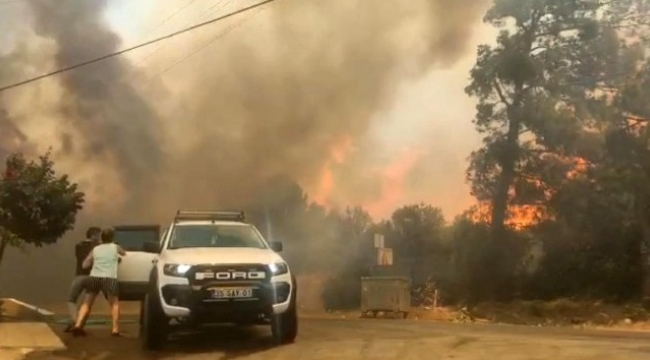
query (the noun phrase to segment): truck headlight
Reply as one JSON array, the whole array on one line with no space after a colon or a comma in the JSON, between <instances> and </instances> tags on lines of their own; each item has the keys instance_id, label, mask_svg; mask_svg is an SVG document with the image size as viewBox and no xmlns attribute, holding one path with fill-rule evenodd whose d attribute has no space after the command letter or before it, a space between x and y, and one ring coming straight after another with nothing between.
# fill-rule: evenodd
<instances>
[{"instance_id":1,"label":"truck headlight","mask_svg":"<svg viewBox=\"0 0 650 360\"><path fill-rule=\"evenodd\" d=\"M288 267L286 263L274 263L269 265L269 269L272 275L272 276L276 276L281 275L288 273Z\"/></svg>"},{"instance_id":2,"label":"truck headlight","mask_svg":"<svg viewBox=\"0 0 650 360\"><path fill-rule=\"evenodd\" d=\"M179 264L165 264L163 268L163 273L168 276L179 277L184 277L185 275L192 267L191 265Z\"/></svg>"}]
</instances>

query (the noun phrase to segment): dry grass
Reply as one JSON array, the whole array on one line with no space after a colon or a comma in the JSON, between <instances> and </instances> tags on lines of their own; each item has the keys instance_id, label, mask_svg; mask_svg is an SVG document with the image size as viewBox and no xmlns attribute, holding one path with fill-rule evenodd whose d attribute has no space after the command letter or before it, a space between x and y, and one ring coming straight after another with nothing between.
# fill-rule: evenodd
<instances>
[{"instance_id":1,"label":"dry grass","mask_svg":"<svg viewBox=\"0 0 650 360\"><path fill-rule=\"evenodd\" d=\"M523 301L506 304L482 304L470 312L466 310L453 307L423 308L413 308L409 314L409 319L416 320L459 323L495 323L534 326L557 326L638 331L650 331L650 313L639 306L633 305L616 305L594 302L576 302L565 300L560 300L549 302L541 302ZM319 316L324 317L344 319L361 318L361 311L323 311ZM390 314L380 314L380 318L386 317L390 318ZM310 313L313 317L316 313Z\"/></svg>"},{"instance_id":2,"label":"dry grass","mask_svg":"<svg viewBox=\"0 0 650 360\"><path fill-rule=\"evenodd\" d=\"M456 307L420 308L413 308L409 314L409 319L449 322L482 322L514 324L536 326L586 326L596 328L650 329L650 312L639 305L633 304L619 305L600 302L596 302L566 300L546 301L518 301L510 303L487 303L477 306L470 312ZM360 311L328 311L324 309L321 295L327 276L320 274L298 276L297 282L299 287L298 302L302 314L340 318L357 318L362 317Z\"/></svg>"},{"instance_id":3,"label":"dry grass","mask_svg":"<svg viewBox=\"0 0 650 360\"><path fill-rule=\"evenodd\" d=\"M491 322L530 325L574 326L576 325L606 327L647 323L650 319L650 313L640 305L632 304L619 305L600 302L562 300L548 302L536 301L520 301L504 304L482 304L473 309L472 315L478 318L482 318Z\"/></svg>"}]
</instances>

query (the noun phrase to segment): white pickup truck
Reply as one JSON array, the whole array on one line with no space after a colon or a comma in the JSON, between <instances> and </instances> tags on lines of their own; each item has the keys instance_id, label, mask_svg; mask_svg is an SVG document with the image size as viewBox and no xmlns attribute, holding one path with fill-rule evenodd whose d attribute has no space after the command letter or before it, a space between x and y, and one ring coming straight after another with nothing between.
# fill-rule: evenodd
<instances>
[{"instance_id":1,"label":"white pickup truck","mask_svg":"<svg viewBox=\"0 0 650 360\"><path fill-rule=\"evenodd\" d=\"M197 329L206 324L225 323L250 325L257 324L270 324L274 342L281 344L293 342L297 336L298 322L296 299L297 291L295 278L287 264L278 253L282 250L282 243L268 243L254 226L245 222L244 212L235 211L179 211L173 221L158 240L159 227L148 225L115 227L116 241L129 252L122 260L118 274L121 296L124 300L142 300L141 335L145 349L155 350L162 346L171 332L186 327Z\"/></svg>"}]
</instances>

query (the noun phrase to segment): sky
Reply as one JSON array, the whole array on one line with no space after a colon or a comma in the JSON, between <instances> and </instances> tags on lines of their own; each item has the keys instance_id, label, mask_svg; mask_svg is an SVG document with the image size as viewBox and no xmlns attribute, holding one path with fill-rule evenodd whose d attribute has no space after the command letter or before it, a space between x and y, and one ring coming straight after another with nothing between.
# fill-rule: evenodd
<instances>
[{"instance_id":1,"label":"sky","mask_svg":"<svg viewBox=\"0 0 650 360\"><path fill-rule=\"evenodd\" d=\"M493 43L496 31L485 25L476 22L474 33L468 45L468 51L451 66L433 68L418 78L405 78L396 85L396 90L388 108L383 112L376 114L378 126L371 130L377 140L377 152L383 154L383 165L389 167L397 162L406 162L410 154L417 154L418 159L395 180L393 186L398 188L402 182L413 183L398 194L385 195L380 199L363 203L375 218L387 217L394 208L407 204L420 202L431 203L442 208L449 219L465 210L475 202L465 181L466 160L472 150L480 147L481 141L472 124L475 102L463 92L469 81L469 72L475 61L475 49L480 43ZM166 1L165 6L154 0L140 0L136 2L124 0L114 0L107 14L107 19L123 38L126 46L164 35L187 26L236 9L239 5L235 2L224 1L212 10L215 2L209 0L181 1ZM154 53L155 59L148 55L150 50L134 53L133 59L147 58L143 61L145 67L147 60L169 61L164 59L174 50L164 49ZM306 186L310 192L317 192L323 185ZM157 50L157 44L151 48Z\"/></svg>"},{"instance_id":2,"label":"sky","mask_svg":"<svg viewBox=\"0 0 650 360\"><path fill-rule=\"evenodd\" d=\"M345 194L331 195L343 182L327 178L328 169L322 169L318 180L301 182L313 199L330 206L363 205L376 219L388 217L393 209L404 204L424 202L442 207L448 219L458 214L474 203L464 178L468 155L481 144L471 122L474 112L474 101L463 92L468 82L468 74L473 64L476 46L481 43L493 42L495 32L478 21L473 27L474 32L466 47L467 51L452 63L434 67L416 77L405 77L394 82L392 97L387 100L384 108L374 114L367 135L372 138L375 157L372 177L380 178L380 194L371 199L350 201L350 196ZM112 28L122 39L122 48L134 45L227 13L254 2L242 2L227 0L169 0L164 2L152 0L129 1L125 0L111 0L105 12L106 19ZM187 72L191 64L176 61L186 52L201 41L200 35L186 34L176 39L131 52L125 56L138 66L158 77L161 71L165 73L162 77ZM25 5L19 2L0 6L0 49L6 51L16 44L15 32L10 31L19 18L8 13L22 14L28 11ZM254 33L256 25L248 21L238 26ZM218 41L233 41L237 34L226 33L223 40L219 39L214 46L218 48ZM208 49L192 56L197 58L209 56L214 47ZM196 32L207 31L221 26L216 24ZM179 49L179 43L185 48Z\"/></svg>"},{"instance_id":3,"label":"sky","mask_svg":"<svg viewBox=\"0 0 650 360\"><path fill-rule=\"evenodd\" d=\"M384 103L385 107L373 114L367 134L372 140L372 145L365 144L365 152L372 151L376 154L370 176L378 179L380 190L372 197L357 200L348 193L336 193L336 189L343 187L345 176L333 179L325 164L317 179L307 179L301 182L313 199L330 206L362 205L367 208L376 219L387 217L395 207L410 203L425 202L441 207L449 219L460 213L473 203L464 177L467 155L481 144L471 122L474 112L474 101L462 91L467 84L469 71L474 62L475 49L478 44L493 41L495 32L477 21L463 55L448 64L433 67L415 77L409 76L394 81L392 96ZM113 30L122 37L122 48L137 44L232 11L252 2L241 2L226 0L171 0L163 2L151 0L128 1L124 0L110 0L105 16ZM178 48L183 45L186 50L201 44L201 35L187 34L166 43L156 44L128 54L127 58L154 76L172 79L191 70L189 61L178 61ZM20 18L10 16L9 11L18 14L27 11L25 5L18 2L0 7L0 31L0 44L11 44L11 30ZM220 41L236 42L237 35L228 32L209 48L191 56L197 58L209 56L219 45ZM249 21L235 25L253 33L261 32L259 23L265 20ZM196 32L209 32L221 27L216 23ZM348 144L352 150L360 144Z\"/></svg>"}]
</instances>

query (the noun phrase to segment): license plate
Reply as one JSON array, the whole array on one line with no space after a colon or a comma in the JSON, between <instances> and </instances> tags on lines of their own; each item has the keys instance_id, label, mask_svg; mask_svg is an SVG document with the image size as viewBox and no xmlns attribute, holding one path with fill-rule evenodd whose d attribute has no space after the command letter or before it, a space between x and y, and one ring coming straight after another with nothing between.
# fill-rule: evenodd
<instances>
[{"instance_id":1,"label":"license plate","mask_svg":"<svg viewBox=\"0 0 650 360\"><path fill-rule=\"evenodd\" d=\"M253 297L253 290L249 288L213 288L209 290L211 291L212 298L219 299L244 298L249 298Z\"/></svg>"}]
</instances>

